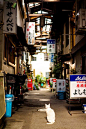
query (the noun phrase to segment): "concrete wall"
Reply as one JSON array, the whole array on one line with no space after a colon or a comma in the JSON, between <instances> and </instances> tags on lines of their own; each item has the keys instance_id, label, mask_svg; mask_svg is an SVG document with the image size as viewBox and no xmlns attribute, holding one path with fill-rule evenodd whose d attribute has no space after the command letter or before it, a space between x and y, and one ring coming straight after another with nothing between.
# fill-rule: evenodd
<instances>
[{"instance_id":1,"label":"concrete wall","mask_svg":"<svg viewBox=\"0 0 86 129\"><path fill-rule=\"evenodd\" d=\"M82 35L76 35L75 41L75 45L83 38L85 37Z\"/></svg>"},{"instance_id":2,"label":"concrete wall","mask_svg":"<svg viewBox=\"0 0 86 129\"><path fill-rule=\"evenodd\" d=\"M81 74L82 67L82 63L81 52L79 50L74 57L75 66L77 73L77 74Z\"/></svg>"},{"instance_id":3,"label":"concrete wall","mask_svg":"<svg viewBox=\"0 0 86 129\"><path fill-rule=\"evenodd\" d=\"M6 72L4 73L7 73L14 74L15 72L13 67L6 65L3 64L3 68L2 66L3 69L2 70Z\"/></svg>"}]
</instances>

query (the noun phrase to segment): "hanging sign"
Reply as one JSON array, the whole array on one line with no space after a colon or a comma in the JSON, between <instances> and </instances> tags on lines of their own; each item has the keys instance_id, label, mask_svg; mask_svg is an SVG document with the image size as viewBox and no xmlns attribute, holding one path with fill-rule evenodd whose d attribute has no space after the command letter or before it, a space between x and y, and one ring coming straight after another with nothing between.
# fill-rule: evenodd
<instances>
[{"instance_id":1,"label":"hanging sign","mask_svg":"<svg viewBox=\"0 0 86 129\"><path fill-rule=\"evenodd\" d=\"M55 54L51 53L51 62L54 62L54 55Z\"/></svg>"},{"instance_id":2,"label":"hanging sign","mask_svg":"<svg viewBox=\"0 0 86 129\"><path fill-rule=\"evenodd\" d=\"M66 83L65 79L57 79L57 85L56 89L57 93L59 91L66 91Z\"/></svg>"},{"instance_id":3,"label":"hanging sign","mask_svg":"<svg viewBox=\"0 0 86 129\"><path fill-rule=\"evenodd\" d=\"M47 39L47 53L55 53L56 47L55 49L56 40L54 39Z\"/></svg>"},{"instance_id":4,"label":"hanging sign","mask_svg":"<svg viewBox=\"0 0 86 129\"><path fill-rule=\"evenodd\" d=\"M16 27L17 19L17 14L16 5L14 9L14 5L13 7L14 3L16 3L16 0L8 0L10 1L5 1L4 6L4 14L3 18L4 16L4 21L3 32L6 33L12 33L16 34L17 32L17 25Z\"/></svg>"},{"instance_id":5,"label":"hanging sign","mask_svg":"<svg viewBox=\"0 0 86 129\"><path fill-rule=\"evenodd\" d=\"M86 98L86 75L84 74L77 75L75 74L76 75L72 74L74 75L70 75L70 99L71 99L75 98L73 99L78 98Z\"/></svg>"},{"instance_id":6,"label":"hanging sign","mask_svg":"<svg viewBox=\"0 0 86 129\"><path fill-rule=\"evenodd\" d=\"M35 43L35 22L26 22L26 36L27 44L30 45L34 45Z\"/></svg>"}]
</instances>

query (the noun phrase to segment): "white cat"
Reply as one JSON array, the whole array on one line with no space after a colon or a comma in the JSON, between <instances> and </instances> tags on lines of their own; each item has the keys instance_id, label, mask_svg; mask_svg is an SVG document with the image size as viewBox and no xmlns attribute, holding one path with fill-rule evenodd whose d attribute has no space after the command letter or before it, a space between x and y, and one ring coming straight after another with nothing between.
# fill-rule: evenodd
<instances>
[{"instance_id":1,"label":"white cat","mask_svg":"<svg viewBox=\"0 0 86 129\"><path fill-rule=\"evenodd\" d=\"M46 124L53 124L55 121L55 114L54 110L50 108L50 104L45 104L45 109L40 109L37 111L45 111L47 115L47 119L48 123Z\"/></svg>"}]
</instances>

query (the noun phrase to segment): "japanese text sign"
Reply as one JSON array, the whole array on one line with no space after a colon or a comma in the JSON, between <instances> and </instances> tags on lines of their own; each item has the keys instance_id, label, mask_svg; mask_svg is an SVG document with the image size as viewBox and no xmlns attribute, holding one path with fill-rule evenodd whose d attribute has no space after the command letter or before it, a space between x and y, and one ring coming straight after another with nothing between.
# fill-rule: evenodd
<instances>
[{"instance_id":1,"label":"japanese text sign","mask_svg":"<svg viewBox=\"0 0 86 129\"><path fill-rule=\"evenodd\" d=\"M55 53L56 51L56 46L55 48L56 42L56 40L54 39L47 39L47 53Z\"/></svg>"},{"instance_id":2,"label":"japanese text sign","mask_svg":"<svg viewBox=\"0 0 86 129\"><path fill-rule=\"evenodd\" d=\"M56 89L56 81L57 83L56 79L53 79L53 89Z\"/></svg>"},{"instance_id":3,"label":"japanese text sign","mask_svg":"<svg viewBox=\"0 0 86 129\"><path fill-rule=\"evenodd\" d=\"M5 1L4 6L4 26L3 27L4 33L11 33L16 34L17 32L17 28L16 23L17 25L17 12L16 7L14 10L13 5L15 2L16 4L16 0L11 0L13 1L10 0L9 1Z\"/></svg>"},{"instance_id":4,"label":"japanese text sign","mask_svg":"<svg viewBox=\"0 0 86 129\"><path fill-rule=\"evenodd\" d=\"M75 74L71 75L70 76L70 98L73 98L71 99L76 98L86 98L86 75L83 74L79 75L75 75L77 74L73 75Z\"/></svg>"},{"instance_id":5,"label":"japanese text sign","mask_svg":"<svg viewBox=\"0 0 86 129\"><path fill-rule=\"evenodd\" d=\"M64 79L57 79L57 85L56 89L57 93L59 91L65 91L66 89L66 80Z\"/></svg>"},{"instance_id":6,"label":"japanese text sign","mask_svg":"<svg viewBox=\"0 0 86 129\"><path fill-rule=\"evenodd\" d=\"M51 53L51 62L54 62L54 54Z\"/></svg>"},{"instance_id":7,"label":"japanese text sign","mask_svg":"<svg viewBox=\"0 0 86 129\"><path fill-rule=\"evenodd\" d=\"M30 45L32 44L33 46L35 43L35 22L26 22L26 36L27 44Z\"/></svg>"}]
</instances>

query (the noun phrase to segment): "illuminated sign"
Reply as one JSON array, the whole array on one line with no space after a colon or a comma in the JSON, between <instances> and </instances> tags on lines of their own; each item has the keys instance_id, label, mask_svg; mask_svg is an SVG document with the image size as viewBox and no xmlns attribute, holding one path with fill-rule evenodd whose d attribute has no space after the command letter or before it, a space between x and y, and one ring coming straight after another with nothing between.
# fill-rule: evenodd
<instances>
[{"instance_id":1,"label":"illuminated sign","mask_svg":"<svg viewBox=\"0 0 86 129\"><path fill-rule=\"evenodd\" d=\"M79 75L75 75L77 74L73 75L75 74L71 75L70 76L70 98L73 98L71 99L76 98L86 98L86 75L83 74Z\"/></svg>"}]
</instances>

